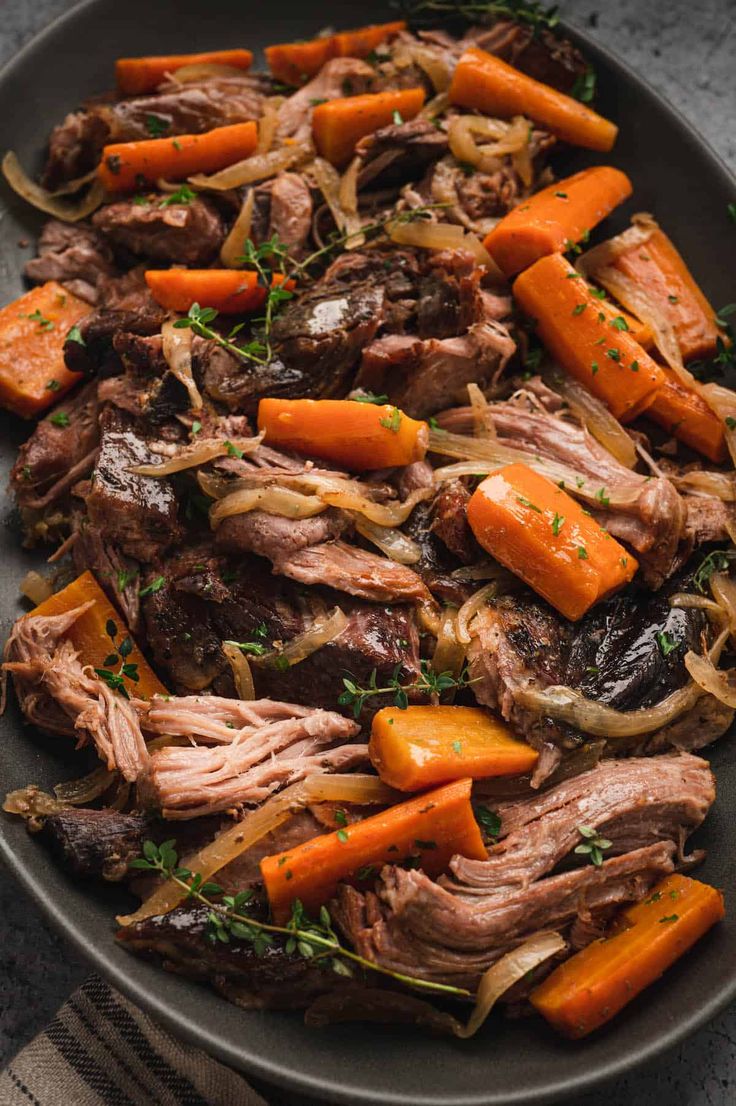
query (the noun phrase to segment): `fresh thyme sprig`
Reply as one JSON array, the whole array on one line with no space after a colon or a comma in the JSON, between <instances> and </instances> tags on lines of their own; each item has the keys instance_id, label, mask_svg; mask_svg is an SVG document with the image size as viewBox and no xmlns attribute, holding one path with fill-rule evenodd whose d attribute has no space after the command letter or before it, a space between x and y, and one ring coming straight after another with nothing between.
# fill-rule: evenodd
<instances>
[{"instance_id":1,"label":"fresh thyme sprig","mask_svg":"<svg viewBox=\"0 0 736 1106\"><path fill-rule=\"evenodd\" d=\"M397 0L396 6L402 11L407 19L416 23L423 16L434 17L438 14L462 19L469 22L499 18L507 18L530 25L536 29L541 28L554 29L559 21L558 6L546 8L535 0Z\"/></svg>"},{"instance_id":2,"label":"fresh thyme sprig","mask_svg":"<svg viewBox=\"0 0 736 1106\"><path fill-rule=\"evenodd\" d=\"M390 970L344 947L334 930L328 910L323 906L320 910L319 921L309 919L299 899L293 902L291 917L284 927L257 920L245 912L254 894L249 890L226 896L221 886L178 864L178 856L173 839L158 845L148 839L143 845L143 856L131 862L132 868L156 872L177 885L191 899L208 908L208 940L228 944L233 938L251 944L256 956L262 956L268 947L274 945L274 934L285 938L284 951L288 954L298 953L304 959L323 963L338 975L353 976L352 965L390 977L410 987L463 998L472 997L471 993L465 989L421 979Z\"/></svg>"},{"instance_id":3,"label":"fresh thyme sprig","mask_svg":"<svg viewBox=\"0 0 736 1106\"><path fill-rule=\"evenodd\" d=\"M736 550L712 550L703 560L694 574L693 583L699 592L706 593L706 587L714 573L727 571L729 566L736 557Z\"/></svg>"},{"instance_id":4,"label":"fresh thyme sprig","mask_svg":"<svg viewBox=\"0 0 736 1106\"><path fill-rule=\"evenodd\" d=\"M584 838L584 842L575 847L574 851L576 854L587 855L592 863L596 866L601 866L603 862L603 850L611 847L612 841L604 837L599 835L596 829L588 826L580 825L576 827L581 836Z\"/></svg>"},{"instance_id":5,"label":"fresh thyme sprig","mask_svg":"<svg viewBox=\"0 0 736 1106\"><path fill-rule=\"evenodd\" d=\"M421 674L416 680L408 684L401 684L401 665L396 666L386 686L378 686L377 670L373 669L369 678L367 687L361 687L350 674L342 679L344 690L338 698L339 705L351 707L355 718L359 718L367 700L378 695L392 695L395 706L402 710L408 707L410 693L429 696L438 695L445 690L465 688L473 681L469 680L467 667L463 669L458 677L454 677L450 671L435 673L427 660L422 660L420 664Z\"/></svg>"},{"instance_id":6,"label":"fresh thyme sprig","mask_svg":"<svg viewBox=\"0 0 736 1106\"><path fill-rule=\"evenodd\" d=\"M125 636L118 646L116 639L118 630L115 622L110 618L106 624L106 632L111 640L114 651L104 658L103 667L93 669L95 673L113 690L119 691L127 699L131 698L125 683L126 679L135 683L139 682L138 663L128 663L126 659L133 650L133 642L129 635ZM119 664L119 668L115 672L112 667Z\"/></svg>"}]
</instances>

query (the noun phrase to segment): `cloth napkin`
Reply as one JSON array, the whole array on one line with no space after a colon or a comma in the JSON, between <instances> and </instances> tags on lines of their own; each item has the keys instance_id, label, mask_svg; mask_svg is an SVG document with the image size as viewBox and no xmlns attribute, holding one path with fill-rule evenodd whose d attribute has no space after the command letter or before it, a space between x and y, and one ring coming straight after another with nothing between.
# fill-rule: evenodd
<instances>
[{"instance_id":1,"label":"cloth napkin","mask_svg":"<svg viewBox=\"0 0 736 1106\"><path fill-rule=\"evenodd\" d=\"M0 1105L5 1106L267 1106L266 1101L241 1076L199 1050L177 1041L99 977L91 976L68 1000L53 1020L0 1074Z\"/></svg>"}]
</instances>

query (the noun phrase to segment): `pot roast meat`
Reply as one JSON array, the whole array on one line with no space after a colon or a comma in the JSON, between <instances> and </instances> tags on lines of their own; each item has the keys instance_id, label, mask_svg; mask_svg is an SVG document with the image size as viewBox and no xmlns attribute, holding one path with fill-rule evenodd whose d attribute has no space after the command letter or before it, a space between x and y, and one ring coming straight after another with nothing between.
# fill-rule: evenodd
<instances>
[{"instance_id":1,"label":"pot roast meat","mask_svg":"<svg viewBox=\"0 0 736 1106\"><path fill-rule=\"evenodd\" d=\"M262 83L259 78L245 75L239 76L215 77L179 84L174 80L163 83L155 93L121 100L116 103L100 105L92 109L108 126L110 142L126 142L152 138L150 121L156 118L156 137L170 135L200 133L219 127L259 119L263 109Z\"/></svg>"},{"instance_id":2,"label":"pot roast meat","mask_svg":"<svg viewBox=\"0 0 736 1106\"><path fill-rule=\"evenodd\" d=\"M269 239L276 235L280 241L288 246L290 255L297 256L309 237L312 224L313 206L311 192L303 177L294 172L281 172L275 177L270 190L270 208L268 234Z\"/></svg>"},{"instance_id":3,"label":"pot roast meat","mask_svg":"<svg viewBox=\"0 0 736 1106\"><path fill-rule=\"evenodd\" d=\"M715 798L715 781L707 761L689 754L602 761L597 767L530 798L494 804L500 821L502 839L490 848L488 859L482 862L456 856L451 863L454 879L449 886L460 895L503 894L526 886L552 871L582 841L579 826L590 827L612 842L604 856L620 855L663 841L681 842L702 822Z\"/></svg>"},{"instance_id":4,"label":"pot roast meat","mask_svg":"<svg viewBox=\"0 0 736 1106\"><path fill-rule=\"evenodd\" d=\"M657 882L674 870L675 845L671 842L660 842L614 858L546 878L504 894L489 893L467 898L432 882L423 872L385 866L375 892L362 893L343 884L329 908L339 929L360 954L392 970L425 979L475 989L483 972L505 953L540 931L556 930L562 933L580 934L583 942L598 934L591 926L575 928L579 918L606 921L615 909L627 903L642 901Z\"/></svg>"},{"instance_id":5,"label":"pot roast meat","mask_svg":"<svg viewBox=\"0 0 736 1106\"><path fill-rule=\"evenodd\" d=\"M155 462L155 456L148 448L146 442L137 434L129 417L117 410L108 410L101 419L102 432L99 456L94 470L91 490L86 497L86 506L90 523L129 556L144 563L150 562L177 540L180 530L177 520L178 506L176 496L169 481L136 475L129 471L132 466Z\"/></svg>"},{"instance_id":6,"label":"pot roast meat","mask_svg":"<svg viewBox=\"0 0 736 1106\"><path fill-rule=\"evenodd\" d=\"M375 80L375 71L371 65L357 58L341 57L331 59L324 64L316 76L285 99L279 110L279 134L283 137L290 137L299 142L310 142L312 112L316 103L370 92Z\"/></svg>"},{"instance_id":7,"label":"pot roast meat","mask_svg":"<svg viewBox=\"0 0 736 1106\"><path fill-rule=\"evenodd\" d=\"M462 564L469 565L484 560L484 554L474 536L467 519L467 506L470 499L470 494L464 484L457 479L443 484L433 503L431 529L449 550Z\"/></svg>"},{"instance_id":8,"label":"pot roast meat","mask_svg":"<svg viewBox=\"0 0 736 1106\"><path fill-rule=\"evenodd\" d=\"M303 548L294 553L285 555L274 562L274 572L308 585L324 585L355 596L380 603L422 601L429 600L429 593L420 576L409 567L341 541L335 540Z\"/></svg>"},{"instance_id":9,"label":"pot roast meat","mask_svg":"<svg viewBox=\"0 0 736 1106\"><path fill-rule=\"evenodd\" d=\"M164 747L152 753L146 773L138 779L138 797L147 808L160 810L167 819L187 819L212 814L245 805L259 805L277 790L310 776L326 772L347 771L367 763L367 745L349 742L360 729L355 723L333 712L268 701L243 704L249 715L247 723L239 728L233 721L230 729L219 721L219 715L232 713L231 700L204 696L190 707L187 700L172 700L167 707L168 729L194 736L201 730L206 742L216 730L218 745L211 747Z\"/></svg>"},{"instance_id":10,"label":"pot roast meat","mask_svg":"<svg viewBox=\"0 0 736 1106\"><path fill-rule=\"evenodd\" d=\"M48 816L45 820L40 835L61 867L73 877L84 879L101 877L109 881L120 881L127 874L130 861L140 856L147 824L146 817L138 813L126 814L110 809L73 808Z\"/></svg>"},{"instance_id":11,"label":"pot roast meat","mask_svg":"<svg viewBox=\"0 0 736 1106\"><path fill-rule=\"evenodd\" d=\"M63 284L75 295L91 304L98 302L100 278L108 278L117 274L109 244L97 230L83 224L69 224L53 219L45 224L38 242L38 256L27 262L24 268L24 275L32 281L40 283L55 280Z\"/></svg>"},{"instance_id":12,"label":"pot roast meat","mask_svg":"<svg viewBox=\"0 0 736 1106\"><path fill-rule=\"evenodd\" d=\"M306 519L295 520L257 510L225 519L217 529L215 537L216 548L229 553L250 552L269 559L274 563L290 557L305 548L322 543L340 536L350 525L350 520L344 513L336 509L329 509L323 513Z\"/></svg>"},{"instance_id":13,"label":"pot roast meat","mask_svg":"<svg viewBox=\"0 0 736 1106\"><path fill-rule=\"evenodd\" d=\"M473 28L465 35L465 41L499 57L536 80L569 94L588 72L588 66L582 54L569 40L554 33L550 29L533 27L523 23L508 20L496 22L491 28Z\"/></svg>"},{"instance_id":14,"label":"pot roast meat","mask_svg":"<svg viewBox=\"0 0 736 1106\"><path fill-rule=\"evenodd\" d=\"M83 111L70 113L51 132L47 159L41 182L46 189L53 190L65 182L76 179L92 171L99 162L103 146L107 140L109 132L107 124L99 116Z\"/></svg>"},{"instance_id":15,"label":"pot roast meat","mask_svg":"<svg viewBox=\"0 0 736 1106\"><path fill-rule=\"evenodd\" d=\"M128 199L105 205L92 218L93 225L113 244L155 261L201 267L214 259L225 237L225 228L219 213L209 202L198 197L188 203L164 203L154 198L147 198L145 204Z\"/></svg>"},{"instance_id":16,"label":"pot roast meat","mask_svg":"<svg viewBox=\"0 0 736 1106\"><path fill-rule=\"evenodd\" d=\"M125 349L131 335L151 336L159 334L166 315L157 305L153 308L126 309L101 307L83 318L78 325L79 340L67 339L64 345L64 359L68 370L89 376L96 375L106 376L121 372L123 367L119 348Z\"/></svg>"},{"instance_id":17,"label":"pot roast meat","mask_svg":"<svg viewBox=\"0 0 736 1106\"><path fill-rule=\"evenodd\" d=\"M360 140L356 147L356 152L363 162L361 173L361 187L384 188L420 178L435 161L446 154L448 147L447 134L428 119L417 118L412 120L383 127Z\"/></svg>"}]
</instances>

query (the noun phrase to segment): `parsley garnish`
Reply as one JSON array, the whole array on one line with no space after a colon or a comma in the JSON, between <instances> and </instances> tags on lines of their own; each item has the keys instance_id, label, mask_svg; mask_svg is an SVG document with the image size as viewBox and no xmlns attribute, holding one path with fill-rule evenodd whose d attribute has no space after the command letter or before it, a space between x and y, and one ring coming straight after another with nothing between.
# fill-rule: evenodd
<instances>
[{"instance_id":1,"label":"parsley garnish","mask_svg":"<svg viewBox=\"0 0 736 1106\"><path fill-rule=\"evenodd\" d=\"M63 411L55 413L49 417L48 421L54 425L61 428L67 428L70 424L70 419L68 414Z\"/></svg>"},{"instance_id":2,"label":"parsley garnish","mask_svg":"<svg viewBox=\"0 0 736 1106\"><path fill-rule=\"evenodd\" d=\"M521 496L516 496L517 500L520 504L541 514L542 512L540 508L529 500Z\"/></svg>"},{"instance_id":3,"label":"parsley garnish","mask_svg":"<svg viewBox=\"0 0 736 1106\"><path fill-rule=\"evenodd\" d=\"M562 516L555 512L552 522L552 531L554 536L558 536L565 522L565 516Z\"/></svg>"},{"instance_id":4,"label":"parsley garnish","mask_svg":"<svg viewBox=\"0 0 736 1106\"><path fill-rule=\"evenodd\" d=\"M65 341L70 342L74 342L83 346L87 345L78 325L73 325L66 335Z\"/></svg>"},{"instance_id":5,"label":"parsley garnish","mask_svg":"<svg viewBox=\"0 0 736 1106\"><path fill-rule=\"evenodd\" d=\"M497 838L500 832L501 826L501 820L497 813L490 810L487 806L478 803L473 805L473 809L476 820L488 838Z\"/></svg>"},{"instance_id":6,"label":"parsley garnish","mask_svg":"<svg viewBox=\"0 0 736 1106\"><path fill-rule=\"evenodd\" d=\"M671 653L678 648L680 642L672 635L665 631L656 633L656 640L662 656L666 658Z\"/></svg>"},{"instance_id":7,"label":"parsley garnish","mask_svg":"<svg viewBox=\"0 0 736 1106\"><path fill-rule=\"evenodd\" d=\"M401 420L401 413L398 408L393 407L390 416L379 419L379 424L393 433L398 433L400 428Z\"/></svg>"},{"instance_id":8,"label":"parsley garnish","mask_svg":"<svg viewBox=\"0 0 736 1106\"><path fill-rule=\"evenodd\" d=\"M353 402L368 404L382 405L386 404L389 398L387 394L376 394L369 391L362 391L364 392L354 394L349 397Z\"/></svg>"},{"instance_id":9,"label":"parsley garnish","mask_svg":"<svg viewBox=\"0 0 736 1106\"><path fill-rule=\"evenodd\" d=\"M181 204L188 205L196 198L198 194L186 184L182 184L178 189L171 193L162 200L159 205L161 208L177 204Z\"/></svg>"},{"instance_id":10,"label":"parsley garnish","mask_svg":"<svg viewBox=\"0 0 736 1106\"><path fill-rule=\"evenodd\" d=\"M152 137L157 138L164 136L170 127L170 123L158 115L148 113L145 117L145 125L148 132Z\"/></svg>"},{"instance_id":11,"label":"parsley garnish","mask_svg":"<svg viewBox=\"0 0 736 1106\"><path fill-rule=\"evenodd\" d=\"M38 308L34 312L20 317L24 317L39 324L39 328L43 331L49 331L53 329L56 323L44 316Z\"/></svg>"},{"instance_id":12,"label":"parsley garnish","mask_svg":"<svg viewBox=\"0 0 736 1106\"><path fill-rule=\"evenodd\" d=\"M139 596L142 598L156 593L162 589L165 585L165 578L163 575L159 575L149 584L139 591Z\"/></svg>"},{"instance_id":13,"label":"parsley garnish","mask_svg":"<svg viewBox=\"0 0 736 1106\"><path fill-rule=\"evenodd\" d=\"M596 86L596 75L595 71L592 67L588 67L585 72L577 78L571 90L570 95L581 102L586 104L591 102L595 96Z\"/></svg>"}]
</instances>

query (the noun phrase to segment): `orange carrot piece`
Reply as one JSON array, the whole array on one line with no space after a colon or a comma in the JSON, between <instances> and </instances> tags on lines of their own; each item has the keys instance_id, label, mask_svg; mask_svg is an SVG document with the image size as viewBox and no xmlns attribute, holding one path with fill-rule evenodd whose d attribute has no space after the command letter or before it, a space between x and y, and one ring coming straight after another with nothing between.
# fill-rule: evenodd
<instances>
[{"instance_id":1,"label":"orange carrot piece","mask_svg":"<svg viewBox=\"0 0 736 1106\"><path fill-rule=\"evenodd\" d=\"M172 138L149 139L105 146L98 170L98 176L109 193L130 191L162 178L180 180L199 172L208 173L217 171L248 157L254 152L257 142L257 128L253 121L216 128L203 134L182 135Z\"/></svg>"},{"instance_id":2,"label":"orange carrot piece","mask_svg":"<svg viewBox=\"0 0 736 1106\"><path fill-rule=\"evenodd\" d=\"M716 463L724 462L728 454L723 422L708 405L702 397L682 383L671 369L664 367L665 381L658 391L653 402L646 411L646 415L671 434Z\"/></svg>"},{"instance_id":3,"label":"orange carrot piece","mask_svg":"<svg viewBox=\"0 0 736 1106\"><path fill-rule=\"evenodd\" d=\"M646 291L647 299L660 315L673 327L684 361L712 357L716 351L718 338L722 336L716 321L716 313L689 271L685 262L670 239L661 229L657 228L645 242L619 254L609 264Z\"/></svg>"},{"instance_id":4,"label":"orange carrot piece","mask_svg":"<svg viewBox=\"0 0 736 1106\"><path fill-rule=\"evenodd\" d=\"M578 101L526 75L500 59L472 46L462 56L455 70L449 92L450 103L480 111L487 115L505 118L523 114L565 141L575 145L601 151L608 151L613 147L618 131L615 125Z\"/></svg>"},{"instance_id":5,"label":"orange carrot piece","mask_svg":"<svg viewBox=\"0 0 736 1106\"><path fill-rule=\"evenodd\" d=\"M299 899L308 911L314 912L333 896L340 881L360 879L359 872L366 867L378 868L385 863L400 863L410 858L418 858L420 867L431 876L437 876L446 869L452 856L457 854L474 859L485 859L487 854L470 802L472 779L462 779L416 797L331 833L321 835L295 848L260 860L260 868L276 924L283 924L289 917L294 900Z\"/></svg>"},{"instance_id":6,"label":"orange carrot piece","mask_svg":"<svg viewBox=\"0 0 736 1106\"><path fill-rule=\"evenodd\" d=\"M468 776L474 779L517 775L532 770L540 755L528 745L514 738L508 726L482 708L458 706L411 706L403 710L393 707L381 709L373 718L369 750L370 759L383 781L400 791L416 791Z\"/></svg>"},{"instance_id":7,"label":"orange carrot piece","mask_svg":"<svg viewBox=\"0 0 736 1106\"><path fill-rule=\"evenodd\" d=\"M333 45L334 56L343 57L347 56L359 58L365 58L380 45L394 37L406 28L406 21L395 21L389 23L367 26L356 30L336 33L333 37Z\"/></svg>"},{"instance_id":8,"label":"orange carrot piece","mask_svg":"<svg viewBox=\"0 0 736 1106\"><path fill-rule=\"evenodd\" d=\"M582 617L593 605L616 591L632 579L638 567L637 561L564 491L548 479L522 464L515 463L495 471L479 485L468 503L467 518L477 540L494 557L541 595L565 617L574 621Z\"/></svg>"},{"instance_id":9,"label":"orange carrot piece","mask_svg":"<svg viewBox=\"0 0 736 1106\"><path fill-rule=\"evenodd\" d=\"M117 651L108 631L108 622L115 623L115 635L118 645L130 635L120 614L113 606L90 571L86 571L66 587L41 603L29 614L48 616L62 614L90 601L94 601L94 605L81 615L70 627L67 636L78 652L82 664L95 668L110 667L104 664L105 658ZM125 662L137 665L139 682L125 680L131 697L148 698L155 694L166 695L167 691L151 668L137 645L133 642L133 647Z\"/></svg>"},{"instance_id":10,"label":"orange carrot piece","mask_svg":"<svg viewBox=\"0 0 736 1106\"><path fill-rule=\"evenodd\" d=\"M53 404L81 378L68 370L64 362L63 347L68 331L82 318L90 312L90 305L72 294L56 281L48 281L0 309L0 405L23 417L37 416Z\"/></svg>"},{"instance_id":11,"label":"orange carrot piece","mask_svg":"<svg viewBox=\"0 0 736 1106\"><path fill-rule=\"evenodd\" d=\"M531 1004L561 1033L575 1039L583 1037L606 1023L643 990L654 981L717 922L725 916L722 892L701 882L676 874L659 883L649 898L623 911L612 935L592 943L559 966L530 995Z\"/></svg>"},{"instance_id":12,"label":"orange carrot piece","mask_svg":"<svg viewBox=\"0 0 736 1106\"><path fill-rule=\"evenodd\" d=\"M265 290L258 282L258 276L256 272L227 269L214 269L202 270L173 268L168 270L149 270L145 272L145 280L155 300L162 306L172 311L187 312L194 303L215 309L222 314L239 314L259 309L265 301ZM280 274L274 274L273 281L275 286L284 283L285 278ZM293 281L287 281L287 287L293 287Z\"/></svg>"},{"instance_id":13,"label":"orange carrot piece","mask_svg":"<svg viewBox=\"0 0 736 1106\"><path fill-rule=\"evenodd\" d=\"M317 74L325 63L333 56L333 36L328 36L305 42L278 44L266 47L264 51L271 74L278 81L293 86L300 86Z\"/></svg>"},{"instance_id":14,"label":"orange carrot piece","mask_svg":"<svg viewBox=\"0 0 736 1106\"><path fill-rule=\"evenodd\" d=\"M115 66L117 89L123 95L138 95L155 90L164 80L166 75L184 66L196 64L218 64L245 70L250 68L253 58L252 52L244 49L225 49L225 50L188 54L157 56L127 57L117 59Z\"/></svg>"},{"instance_id":15,"label":"orange carrot piece","mask_svg":"<svg viewBox=\"0 0 736 1106\"><path fill-rule=\"evenodd\" d=\"M344 166L353 156L357 142L363 137L389 124L398 117L405 121L413 119L422 108L426 94L421 87L373 93L333 100L315 107L312 119L313 137L319 153L336 166Z\"/></svg>"},{"instance_id":16,"label":"orange carrot piece","mask_svg":"<svg viewBox=\"0 0 736 1106\"><path fill-rule=\"evenodd\" d=\"M390 23L375 25L303 42L271 45L265 48L266 58L272 77L289 85L299 86L317 74L327 60L338 56L367 57L374 49L406 28L404 20Z\"/></svg>"},{"instance_id":17,"label":"orange carrot piece","mask_svg":"<svg viewBox=\"0 0 736 1106\"><path fill-rule=\"evenodd\" d=\"M632 185L626 174L611 166L594 166L541 190L509 212L485 238L484 245L507 277L513 276L547 254L564 251L582 238L617 206L632 194Z\"/></svg>"},{"instance_id":18,"label":"orange carrot piece","mask_svg":"<svg viewBox=\"0 0 736 1106\"><path fill-rule=\"evenodd\" d=\"M605 403L619 421L631 421L649 406L664 381L664 373L620 321L620 313L603 308L586 283L561 254L551 254L539 260L517 277L512 290L522 309L535 320L537 332L543 343L561 366Z\"/></svg>"},{"instance_id":19,"label":"orange carrot piece","mask_svg":"<svg viewBox=\"0 0 736 1106\"><path fill-rule=\"evenodd\" d=\"M293 450L343 466L351 471L364 471L406 465L425 457L428 441L428 428L425 422L412 419L392 405L378 405L348 400L326 400L265 398L259 402L258 419L259 430L265 431L267 444Z\"/></svg>"}]
</instances>

